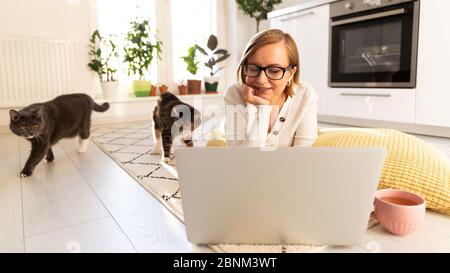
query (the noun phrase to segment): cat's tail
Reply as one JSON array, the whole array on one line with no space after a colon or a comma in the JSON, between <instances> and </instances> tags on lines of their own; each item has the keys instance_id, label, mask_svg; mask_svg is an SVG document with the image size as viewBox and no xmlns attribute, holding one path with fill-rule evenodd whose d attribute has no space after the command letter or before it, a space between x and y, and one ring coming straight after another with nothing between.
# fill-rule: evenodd
<instances>
[{"instance_id":1,"label":"cat's tail","mask_svg":"<svg viewBox=\"0 0 450 273\"><path fill-rule=\"evenodd\" d=\"M106 102L101 105L97 104L98 103L93 102L93 110L99 112L103 112L107 111L110 107L110 104Z\"/></svg>"}]
</instances>

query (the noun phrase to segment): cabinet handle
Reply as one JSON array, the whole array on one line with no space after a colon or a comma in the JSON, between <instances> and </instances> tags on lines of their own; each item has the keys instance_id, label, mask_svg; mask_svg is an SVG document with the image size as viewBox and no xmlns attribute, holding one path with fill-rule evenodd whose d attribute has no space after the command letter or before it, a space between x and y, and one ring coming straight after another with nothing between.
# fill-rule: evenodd
<instances>
[{"instance_id":1,"label":"cabinet handle","mask_svg":"<svg viewBox=\"0 0 450 273\"><path fill-rule=\"evenodd\" d=\"M390 94L367 94L351 93L342 93L339 95L344 96L349 96L364 97L368 96L375 97L392 97L392 95Z\"/></svg>"},{"instance_id":2,"label":"cabinet handle","mask_svg":"<svg viewBox=\"0 0 450 273\"><path fill-rule=\"evenodd\" d=\"M313 15L315 14L314 11L309 11L311 12L300 13L296 13L285 17L279 20L282 22L284 22L295 18L309 16L309 15Z\"/></svg>"}]
</instances>

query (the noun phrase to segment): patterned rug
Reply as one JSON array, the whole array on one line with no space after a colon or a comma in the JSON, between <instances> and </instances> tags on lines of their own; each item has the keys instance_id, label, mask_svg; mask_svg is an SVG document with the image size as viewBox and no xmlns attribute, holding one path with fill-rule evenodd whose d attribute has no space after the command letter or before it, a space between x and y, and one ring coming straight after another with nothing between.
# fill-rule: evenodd
<instances>
[{"instance_id":1,"label":"patterned rug","mask_svg":"<svg viewBox=\"0 0 450 273\"><path fill-rule=\"evenodd\" d=\"M184 222L180 193L178 189L178 178L176 166L161 163L161 156L149 154L153 147L152 126L150 122L137 122L120 124L98 126L93 129L91 135L91 140L127 172L150 193L156 198L181 221ZM315 252L327 246L297 245L221 245L209 245L214 251L231 253L235 252L246 253L265 253L288 252ZM197 130L194 134L193 139L205 139L203 132ZM201 147L206 145L206 141L194 141L194 146ZM173 145L173 150L183 146L179 141L175 141ZM376 220L371 219L368 225L368 229L377 224ZM204 129L202 130L208 133L208 130ZM208 128L206 123L204 128Z\"/></svg>"}]
</instances>

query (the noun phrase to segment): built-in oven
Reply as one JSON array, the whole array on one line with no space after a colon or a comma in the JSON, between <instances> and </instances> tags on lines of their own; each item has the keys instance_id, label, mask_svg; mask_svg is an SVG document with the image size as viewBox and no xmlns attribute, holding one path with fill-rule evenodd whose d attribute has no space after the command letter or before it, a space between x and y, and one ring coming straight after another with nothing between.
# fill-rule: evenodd
<instances>
[{"instance_id":1,"label":"built-in oven","mask_svg":"<svg viewBox=\"0 0 450 273\"><path fill-rule=\"evenodd\" d=\"M330 9L330 46L329 87L396 88L415 88L416 83L419 17L420 0L345 0L332 3Z\"/></svg>"}]
</instances>

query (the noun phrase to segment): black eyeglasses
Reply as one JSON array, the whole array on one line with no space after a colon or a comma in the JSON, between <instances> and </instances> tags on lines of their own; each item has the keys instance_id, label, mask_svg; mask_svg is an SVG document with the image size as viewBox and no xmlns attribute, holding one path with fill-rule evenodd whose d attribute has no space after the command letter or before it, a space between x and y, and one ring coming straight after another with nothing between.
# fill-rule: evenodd
<instances>
[{"instance_id":1,"label":"black eyeglasses","mask_svg":"<svg viewBox=\"0 0 450 273\"><path fill-rule=\"evenodd\" d=\"M257 65L249 64L244 64L246 65L242 65L243 72L245 76L250 77L257 77L260 75L261 71L265 71L264 72L267 77L268 78L272 80L281 80L284 76L286 72L287 71L291 70L294 66L291 65L286 68L275 66L262 67Z\"/></svg>"}]
</instances>

